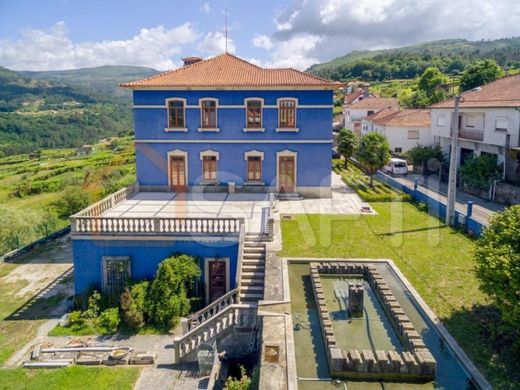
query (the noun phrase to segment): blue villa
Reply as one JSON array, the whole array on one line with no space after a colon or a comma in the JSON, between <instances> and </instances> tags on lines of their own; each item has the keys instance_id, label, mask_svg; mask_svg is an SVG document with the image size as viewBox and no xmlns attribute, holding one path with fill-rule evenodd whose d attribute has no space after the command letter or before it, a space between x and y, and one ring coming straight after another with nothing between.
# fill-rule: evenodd
<instances>
[{"instance_id":1,"label":"blue villa","mask_svg":"<svg viewBox=\"0 0 520 390\"><path fill-rule=\"evenodd\" d=\"M235 289L243 289L237 293L237 300L257 301L263 297L263 264L266 254L260 240L270 237L269 220L273 205L272 197L331 197L332 114L334 82L291 69L264 69L226 53L206 60L191 56L183 67L142 80L121 85L133 90L137 181L135 185L121 190L71 217L76 295L83 298L92 288L108 291L121 289L126 280L152 278L160 261L178 251L199 257L203 274L198 284L207 304Z\"/></svg>"}]
</instances>

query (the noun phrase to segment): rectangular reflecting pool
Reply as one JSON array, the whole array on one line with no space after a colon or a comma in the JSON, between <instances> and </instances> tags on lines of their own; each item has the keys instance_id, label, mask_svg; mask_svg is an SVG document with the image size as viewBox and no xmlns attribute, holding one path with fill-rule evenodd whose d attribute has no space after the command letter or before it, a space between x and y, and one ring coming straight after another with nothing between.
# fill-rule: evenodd
<instances>
[{"instance_id":1,"label":"rectangular reflecting pool","mask_svg":"<svg viewBox=\"0 0 520 390\"><path fill-rule=\"evenodd\" d=\"M342 380L339 384L331 380L326 350L320 326L310 273L309 263L289 262L288 268L296 363L299 389L335 389L339 388L376 390L391 389L415 390L432 389L472 390L476 388L470 380L463 367L451 350L441 339L433 325L388 263L373 263L381 275L426 345L437 362L435 380L423 383L385 382L370 381ZM351 318L346 309L345 296L341 292L352 282L360 280L349 276L324 276L321 279L327 307L329 311L338 347L345 349L403 351L403 345L389 321L381 305L373 291L365 286L364 315L360 318Z\"/></svg>"}]
</instances>

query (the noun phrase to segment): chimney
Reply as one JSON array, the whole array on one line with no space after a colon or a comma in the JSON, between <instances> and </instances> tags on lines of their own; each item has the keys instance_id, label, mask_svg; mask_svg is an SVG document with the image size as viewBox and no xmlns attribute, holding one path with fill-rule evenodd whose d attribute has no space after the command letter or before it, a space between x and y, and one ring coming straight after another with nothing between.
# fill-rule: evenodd
<instances>
[{"instance_id":1,"label":"chimney","mask_svg":"<svg viewBox=\"0 0 520 390\"><path fill-rule=\"evenodd\" d=\"M203 60L203 58L198 56L191 56L183 58L182 59L184 63L184 66L190 65L194 64Z\"/></svg>"},{"instance_id":2,"label":"chimney","mask_svg":"<svg viewBox=\"0 0 520 390\"><path fill-rule=\"evenodd\" d=\"M369 88L370 84L365 84L364 89L364 97L367 98L369 97Z\"/></svg>"}]
</instances>

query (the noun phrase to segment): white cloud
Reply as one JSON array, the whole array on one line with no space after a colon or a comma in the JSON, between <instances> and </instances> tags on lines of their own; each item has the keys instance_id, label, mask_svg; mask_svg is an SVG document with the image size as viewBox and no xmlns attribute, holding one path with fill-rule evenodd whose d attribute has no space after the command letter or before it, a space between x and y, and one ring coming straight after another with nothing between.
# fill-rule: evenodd
<instances>
[{"instance_id":1,"label":"white cloud","mask_svg":"<svg viewBox=\"0 0 520 390\"><path fill-rule=\"evenodd\" d=\"M226 38L224 32L220 31L216 31L207 33L197 46L198 50L208 55L216 55L224 53L226 50ZM236 48L232 39L228 35L227 44L227 51L230 53L235 53Z\"/></svg>"},{"instance_id":2,"label":"white cloud","mask_svg":"<svg viewBox=\"0 0 520 390\"><path fill-rule=\"evenodd\" d=\"M252 41L253 45L256 47L262 48L268 50L272 49L273 45L273 44L270 38L266 35L255 35L255 36Z\"/></svg>"},{"instance_id":3,"label":"white cloud","mask_svg":"<svg viewBox=\"0 0 520 390\"><path fill-rule=\"evenodd\" d=\"M323 39L318 36L306 34L294 36L285 41L278 42L275 46L273 52L271 65L275 67L292 67L300 70L304 70L314 63L318 62L318 58L313 55L322 40Z\"/></svg>"},{"instance_id":4,"label":"white cloud","mask_svg":"<svg viewBox=\"0 0 520 390\"><path fill-rule=\"evenodd\" d=\"M201 10L205 13L207 14L211 11L211 7L210 7L209 3L205 2L207 3L205 3L201 6Z\"/></svg>"},{"instance_id":5,"label":"white cloud","mask_svg":"<svg viewBox=\"0 0 520 390\"><path fill-rule=\"evenodd\" d=\"M291 57L295 59L293 66L298 67L314 58L318 62L328 60L355 50L396 47L432 40L454 38L463 38L471 40L490 39L520 35L520 8L517 4L517 0L324 0L295 0L290 6L278 15L275 21L276 30L271 37L273 57L271 61L289 63ZM296 50L289 55L284 55L279 48L292 49L286 42L305 44L303 55ZM282 60L276 59L279 54L286 58Z\"/></svg>"},{"instance_id":6,"label":"white cloud","mask_svg":"<svg viewBox=\"0 0 520 390\"><path fill-rule=\"evenodd\" d=\"M20 40L0 40L0 64L11 69L24 70L55 70L115 64L150 66L160 70L169 69L178 66L171 58L180 54L182 46L196 41L198 34L192 25L188 23L169 29L161 25L150 29L142 28L137 35L129 39L95 42L73 43L68 36L68 30L65 22L59 22L48 31L32 29L23 30Z\"/></svg>"}]
</instances>

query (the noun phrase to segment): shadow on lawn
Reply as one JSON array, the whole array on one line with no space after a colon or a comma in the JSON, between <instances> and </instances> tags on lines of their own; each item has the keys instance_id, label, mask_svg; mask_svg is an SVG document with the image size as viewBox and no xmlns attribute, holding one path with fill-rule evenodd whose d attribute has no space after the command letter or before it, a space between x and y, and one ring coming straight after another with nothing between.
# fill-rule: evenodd
<instances>
[{"instance_id":1,"label":"shadow on lawn","mask_svg":"<svg viewBox=\"0 0 520 390\"><path fill-rule=\"evenodd\" d=\"M68 296L67 285L72 284L72 267L51 282L32 297L21 306L8 316L4 318L4 321L29 320L35 320L57 318L61 317L66 308L61 306L63 302Z\"/></svg>"},{"instance_id":2,"label":"shadow on lawn","mask_svg":"<svg viewBox=\"0 0 520 390\"><path fill-rule=\"evenodd\" d=\"M375 235L380 236L392 236L400 234L412 233L424 231L444 229L448 227L444 225L445 226L436 226L421 228L405 230L393 232L383 233L378 233Z\"/></svg>"},{"instance_id":3,"label":"shadow on lawn","mask_svg":"<svg viewBox=\"0 0 520 390\"><path fill-rule=\"evenodd\" d=\"M464 309L456 311L448 318L444 318L443 322L447 327L449 331L485 376L494 388L506 390L518 389L520 385L520 328L505 324L501 319L499 309L494 305L475 305L470 309Z\"/></svg>"}]
</instances>

